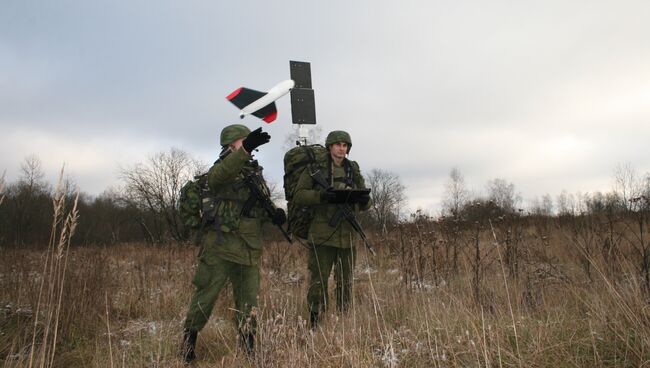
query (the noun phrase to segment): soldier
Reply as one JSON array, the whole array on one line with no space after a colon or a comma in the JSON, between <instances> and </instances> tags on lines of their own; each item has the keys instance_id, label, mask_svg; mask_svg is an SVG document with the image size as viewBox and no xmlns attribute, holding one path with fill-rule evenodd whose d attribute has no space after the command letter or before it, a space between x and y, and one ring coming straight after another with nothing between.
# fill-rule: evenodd
<instances>
[{"instance_id":1,"label":"soldier","mask_svg":"<svg viewBox=\"0 0 650 368\"><path fill-rule=\"evenodd\" d=\"M313 210L314 216L308 231L308 240L311 247L308 260L308 268L310 275L310 283L307 298L310 311L310 324L312 329L316 328L320 315L328 306L328 280L333 266L335 266L336 294L337 309L341 311L348 308L352 295L352 274L355 262L355 244L356 234L351 224L340 216L340 204L334 204L335 194L323 187L325 181L331 189L362 189L366 187L357 162L346 159L352 144L349 133L342 131L332 131L327 136L325 145L329 153L326 162L319 163L303 171L296 186L293 199L297 205L310 206ZM355 212L369 209L369 194L359 198L358 203L352 205Z\"/></svg>"},{"instance_id":2,"label":"soldier","mask_svg":"<svg viewBox=\"0 0 650 368\"><path fill-rule=\"evenodd\" d=\"M281 209L275 208L271 216L261 208L257 200L252 197L247 180L254 176L266 194L269 191L262 176L261 169L252 158L252 151L261 145L269 142L270 136L260 128L252 132L244 125L235 124L226 127L221 131L220 142L223 150L219 158L209 170L207 176L209 191L216 209L201 238L202 249L192 283L196 286L184 324L184 336L182 350L182 357L187 363L195 359L195 347L198 333L207 323L216 300L225 283L229 280L232 284L240 343L245 352L249 355L253 354L256 323L255 317L260 280L259 268L262 251L262 221L270 219L275 225L282 225L286 220L285 212Z\"/></svg>"}]
</instances>

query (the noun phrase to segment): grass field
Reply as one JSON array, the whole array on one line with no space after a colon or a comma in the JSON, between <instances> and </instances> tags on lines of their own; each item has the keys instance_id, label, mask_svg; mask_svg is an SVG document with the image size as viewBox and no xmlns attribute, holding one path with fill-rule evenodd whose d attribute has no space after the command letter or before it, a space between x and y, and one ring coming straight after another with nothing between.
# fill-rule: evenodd
<instances>
[{"instance_id":1,"label":"grass field","mask_svg":"<svg viewBox=\"0 0 650 368\"><path fill-rule=\"evenodd\" d=\"M321 327L312 333L307 326L306 292L308 285L305 248L270 241L265 250L260 299L258 341L255 359L249 360L238 349L232 309L232 290L223 290L210 322L199 335L196 366L356 367L650 367L650 310L646 291L633 258L627 257L621 241L619 256L607 256L583 240L576 228L548 218L545 223L520 222L513 237L513 223L446 234L437 223L401 225L384 236L371 236L380 253L373 258L360 246L355 274L353 308L341 315L331 307ZM48 251L3 249L0 264L0 357L5 367L49 366L64 367L183 367L178 355L183 320L192 291L191 281L197 248L175 245L151 246L140 244L66 249L55 244Z\"/></svg>"}]
</instances>

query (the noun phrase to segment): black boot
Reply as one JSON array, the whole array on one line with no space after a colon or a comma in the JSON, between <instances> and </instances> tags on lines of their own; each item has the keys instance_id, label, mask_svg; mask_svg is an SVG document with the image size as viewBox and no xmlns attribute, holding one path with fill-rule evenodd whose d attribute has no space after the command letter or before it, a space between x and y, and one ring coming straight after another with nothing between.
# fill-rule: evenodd
<instances>
[{"instance_id":1,"label":"black boot","mask_svg":"<svg viewBox=\"0 0 650 368\"><path fill-rule=\"evenodd\" d=\"M183 333L183 342L181 348L181 356L183 360L187 363L191 363L196 357L195 352L196 343L198 334L198 331L193 330L185 329Z\"/></svg>"},{"instance_id":2,"label":"black boot","mask_svg":"<svg viewBox=\"0 0 650 368\"><path fill-rule=\"evenodd\" d=\"M310 326L311 330L315 330L316 329L319 322L319 313L314 311L310 311Z\"/></svg>"},{"instance_id":3,"label":"black boot","mask_svg":"<svg viewBox=\"0 0 650 368\"><path fill-rule=\"evenodd\" d=\"M240 339L240 345L242 349L246 354L249 358L254 356L255 334L250 332L246 332L240 331L239 335Z\"/></svg>"}]
</instances>

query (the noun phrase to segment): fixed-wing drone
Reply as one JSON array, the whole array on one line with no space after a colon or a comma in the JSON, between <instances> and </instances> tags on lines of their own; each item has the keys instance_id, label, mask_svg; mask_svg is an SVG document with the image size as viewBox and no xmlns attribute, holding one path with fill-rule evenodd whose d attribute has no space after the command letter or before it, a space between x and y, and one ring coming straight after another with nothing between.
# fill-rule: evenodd
<instances>
[{"instance_id":1,"label":"fixed-wing drone","mask_svg":"<svg viewBox=\"0 0 650 368\"><path fill-rule=\"evenodd\" d=\"M240 109L240 118L244 118L246 115L251 114L261 119L267 123L273 122L277 117L277 111L275 101L289 92L293 88L295 84L293 80L286 80L279 83L267 92L262 92L243 87L238 88L226 97L228 100Z\"/></svg>"}]
</instances>

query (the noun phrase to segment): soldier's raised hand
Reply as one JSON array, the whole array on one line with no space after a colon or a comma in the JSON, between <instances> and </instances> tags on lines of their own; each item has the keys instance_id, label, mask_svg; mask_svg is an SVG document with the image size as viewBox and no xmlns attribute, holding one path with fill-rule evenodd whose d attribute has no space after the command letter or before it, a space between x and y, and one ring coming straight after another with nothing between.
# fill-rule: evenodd
<instances>
[{"instance_id":1,"label":"soldier's raised hand","mask_svg":"<svg viewBox=\"0 0 650 368\"><path fill-rule=\"evenodd\" d=\"M250 153L258 147L269 142L271 137L268 133L262 131L261 127L248 134L246 138L243 140L242 145L245 150Z\"/></svg>"}]
</instances>

